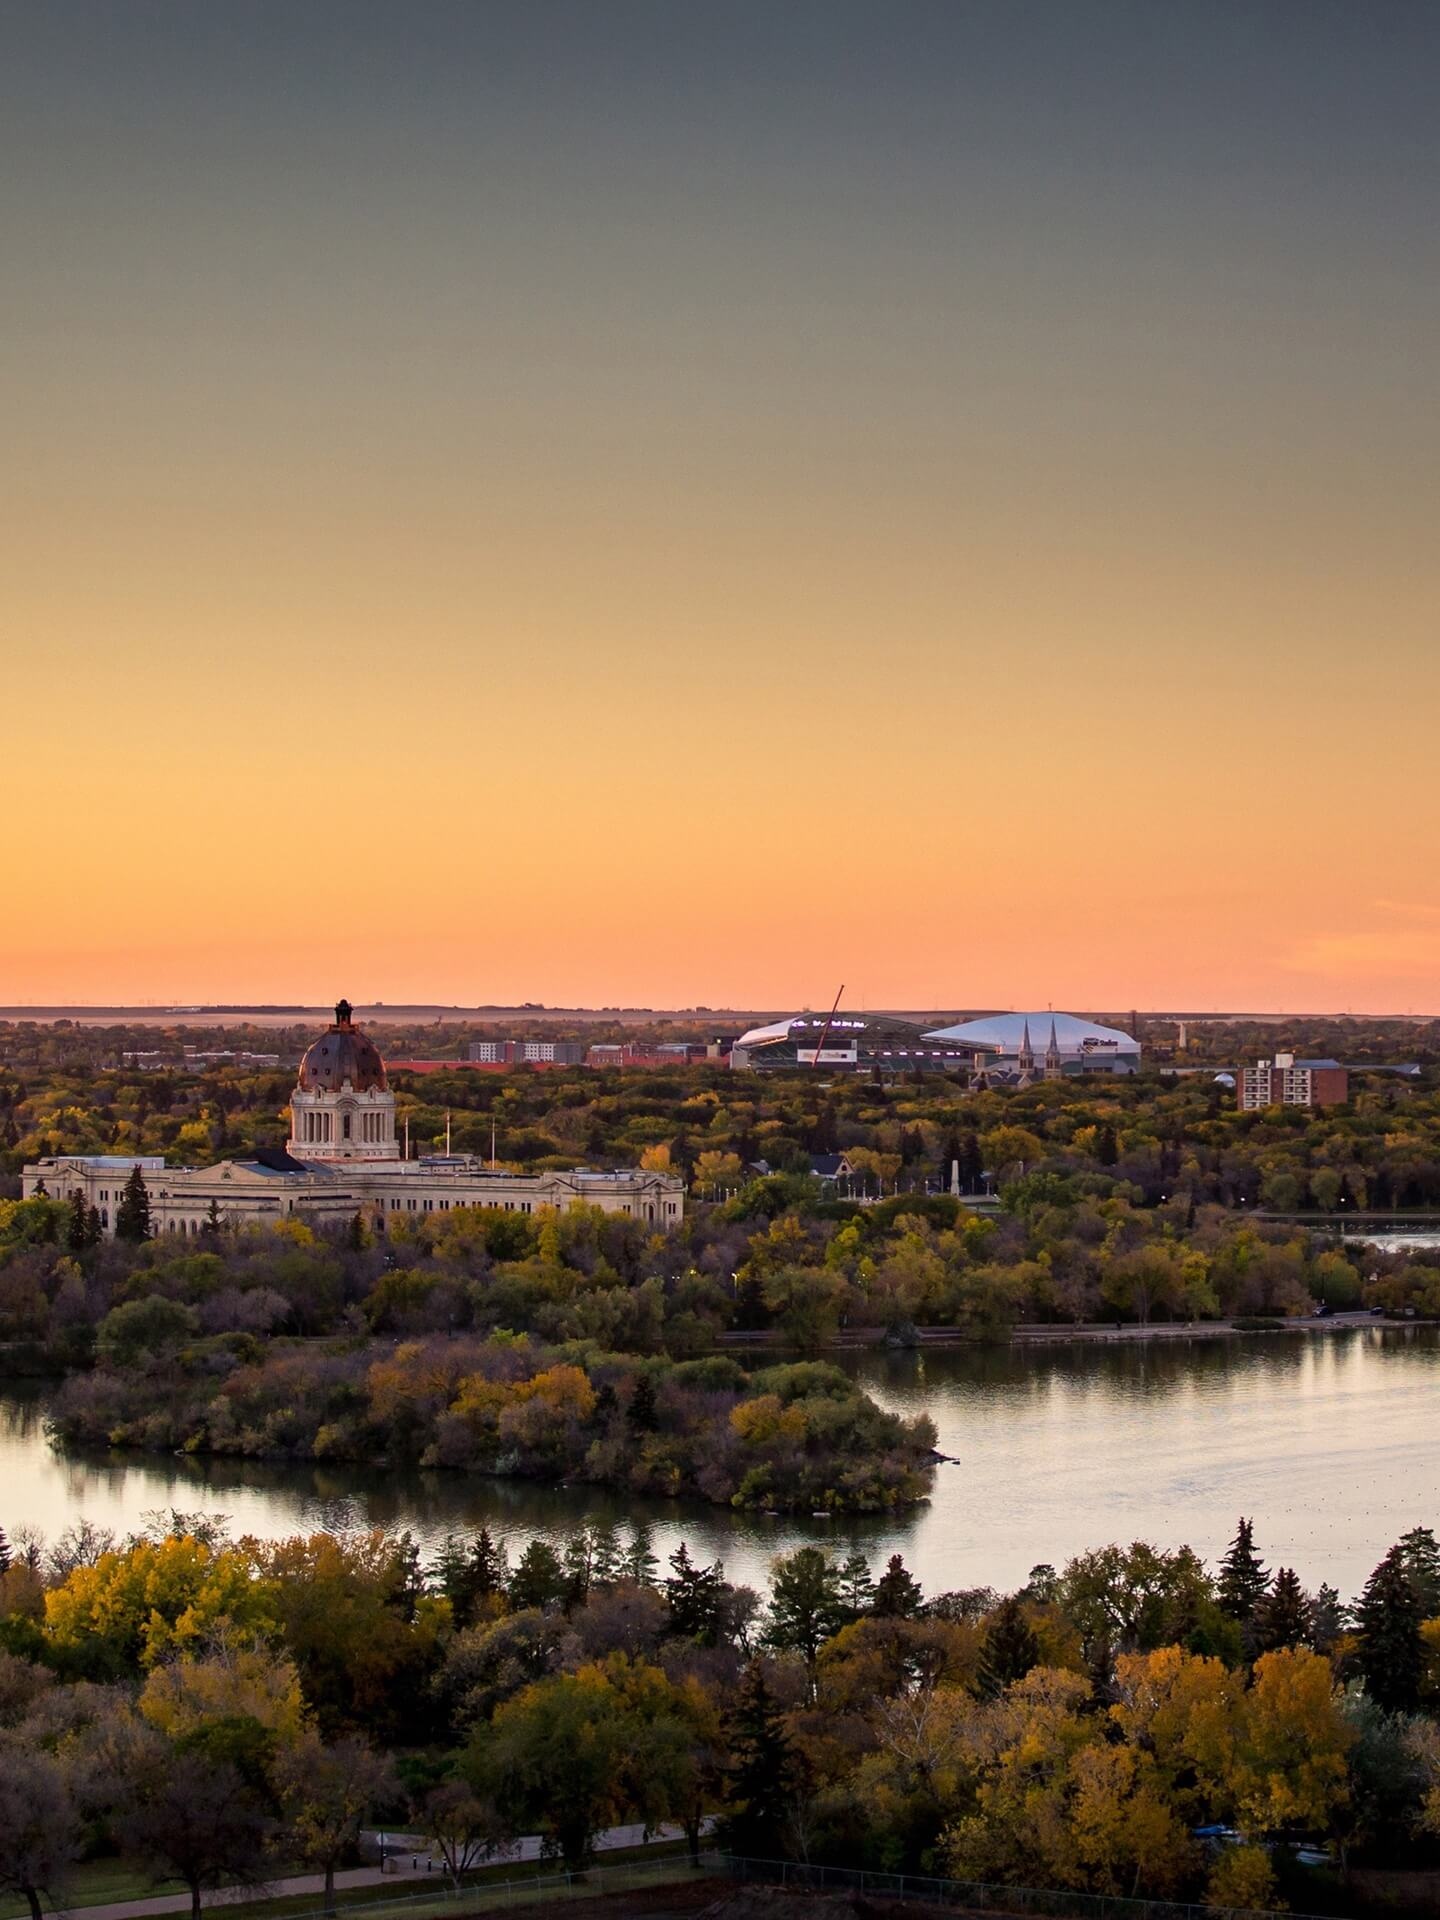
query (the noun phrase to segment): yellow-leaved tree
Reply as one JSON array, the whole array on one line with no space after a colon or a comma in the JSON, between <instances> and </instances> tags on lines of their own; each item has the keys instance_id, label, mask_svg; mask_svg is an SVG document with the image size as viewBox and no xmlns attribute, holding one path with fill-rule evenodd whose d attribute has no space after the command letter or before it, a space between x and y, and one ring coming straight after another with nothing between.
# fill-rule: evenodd
<instances>
[{"instance_id":1,"label":"yellow-leaved tree","mask_svg":"<svg viewBox=\"0 0 1440 1920\"><path fill-rule=\"evenodd\" d=\"M1116 1701L1109 1713L1128 1743L1150 1752L1176 1808L1195 1823L1230 1817L1243 1688L1240 1677L1218 1659L1190 1654L1174 1645L1146 1653L1120 1656L1116 1663Z\"/></svg>"},{"instance_id":2,"label":"yellow-leaved tree","mask_svg":"<svg viewBox=\"0 0 1440 1920\"><path fill-rule=\"evenodd\" d=\"M1248 1835L1259 1837L1289 1827L1324 1831L1348 1796L1346 1754L1355 1736L1341 1713L1329 1660L1306 1648L1289 1648L1265 1654L1255 1663L1253 1684L1244 1697L1241 1734L1232 1779L1237 1822Z\"/></svg>"},{"instance_id":3,"label":"yellow-leaved tree","mask_svg":"<svg viewBox=\"0 0 1440 1920\"><path fill-rule=\"evenodd\" d=\"M203 1654L182 1653L153 1667L138 1698L139 1713L146 1721L173 1740L182 1740L214 1722L245 1719L253 1721L281 1747L296 1744L306 1729L306 1711L298 1672L292 1660L256 1642L238 1643L223 1635Z\"/></svg>"},{"instance_id":4,"label":"yellow-leaved tree","mask_svg":"<svg viewBox=\"0 0 1440 1920\"><path fill-rule=\"evenodd\" d=\"M226 1628L255 1636L274 1629L271 1593L242 1552L214 1549L188 1535L137 1544L126 1551L103 1554L94 1565L75 1568L64 1584L45 1595L45 1633L51 1647L66 1665L93 1678L122 1678L138 1667L148 1670L173 1652L205 1646Z\"/></svg>"}]
</instances>

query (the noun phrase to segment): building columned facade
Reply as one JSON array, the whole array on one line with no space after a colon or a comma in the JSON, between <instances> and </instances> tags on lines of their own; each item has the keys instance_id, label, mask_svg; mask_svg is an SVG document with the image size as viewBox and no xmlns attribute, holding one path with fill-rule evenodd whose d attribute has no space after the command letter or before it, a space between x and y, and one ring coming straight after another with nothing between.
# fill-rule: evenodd
<instances>
[{"instance_id":1,"label":"building columned facade","mask_svg":"<svg viewBox=\"0 0 1440 1920\"><path fill-rule=\"evenodd\" d=\"M312 1158L334 1163L394 1161L398 1159L394 1096L388 1087L383 1061L373 1042L353 1025L351 1004L342 999L337 1005L335 1023L305 1053L291 1100L292 1128L286 1151L298 1159Z\"/></svg>"},{"instance_id":2,"label":"building columned facade","mask_svg":"<svg viewBox=\"0 0 1440 1920\"><path fill-rule=\"evenodd\" d=\"M75 1192L98 1211L104 1231L111 1235L124 1184L138 1166L147 1189L153 1233L195 1234L216 1218L227 1224L272 1223L290 1215L319 1222L365 1216L381 1231L390 1218L472 1206L527 1213L586 1204L659 1226L675 1225L683 1215L684 1183L677 1175L639 1170L600 1172L583 1169L516 1175L490 1168L478 1156L445 1154L402 1159L397 1138L394 1095L388 1086L383 1060L371 1039L353 1025L351 1007L342 999L333 1025L306 1050L291 1099L291 1132L285 1149L272 1148L205 1168L173 1168L154 1156L75 1155L47 1157L22 1169L22 1194L68 1199Z\"/></svg>"}]
</instances>

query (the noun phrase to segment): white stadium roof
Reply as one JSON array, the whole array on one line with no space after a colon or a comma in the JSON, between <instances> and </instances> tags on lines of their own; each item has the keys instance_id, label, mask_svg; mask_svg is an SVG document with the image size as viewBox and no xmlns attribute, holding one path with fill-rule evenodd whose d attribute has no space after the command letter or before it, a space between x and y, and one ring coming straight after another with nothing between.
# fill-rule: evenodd
<instances>
[{"instance_id":1,"label":"white stadium roof","mask_svg":"<svg viewBox=\"0 0 1440 1920\"><path fill-rule=\"evenodd\" d=\"M1067 1013L1035 1012L1001 1013L926 1032L925 1038L1009 1054L1019 1051L1027 1024L1031 1047L1038 1057L1046 1051L1053 1022L1057 1046L1061 1055L1078 1056L1099 1050L1127 1055L1139 1055L1141 1045L1126 1032L1096 1024Z\"/></svg>"}]
</instances>

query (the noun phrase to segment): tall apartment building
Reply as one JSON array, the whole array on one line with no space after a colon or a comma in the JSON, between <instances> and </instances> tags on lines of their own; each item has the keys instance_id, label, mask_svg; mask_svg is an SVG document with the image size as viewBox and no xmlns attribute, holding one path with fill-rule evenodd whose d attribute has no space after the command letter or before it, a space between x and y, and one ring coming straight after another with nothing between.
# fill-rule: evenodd
<instances>
[{"instance_id":1,"label":"tall apartment building","mask_svg":"<svg viewBox=\"0 0 1440 1920\"><path fill-rule=\"evenodd\" d=\"M1242 1111L1257 1111L1273 1105L1289 1105L1307 1108L1326 1107L1342 1104L1348 1099L1348 1074L1346 1069L1333 1059L1297 1059L1291 1053L1277 1053L1273 1060L1261 1060L1241 1070L1237 1087L1239 1106Z\"/></svg>"}]
</instances>

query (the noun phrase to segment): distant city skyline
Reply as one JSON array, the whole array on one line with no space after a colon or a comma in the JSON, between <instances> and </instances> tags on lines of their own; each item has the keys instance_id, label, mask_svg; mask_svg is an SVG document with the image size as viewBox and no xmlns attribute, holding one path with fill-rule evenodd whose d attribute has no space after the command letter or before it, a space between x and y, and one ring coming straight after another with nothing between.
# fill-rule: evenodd
<instances>
[{"instance_id":1,"label":"distant city skyline","mask_svg":"<svg viewBox=\"0 0 1440 1920\"><path fill-rule=\"evenodd\" d=\"M1 1003L328 1000L339 983L424 999L798 1008L844 978L853 1004L1362 1010L1440 1007L1440 813L1427 745L1440 694L1440 399L1437 395L1440 8L1285 0L1254 8L1194 0L797 0L679 9L654 0L186 5L0 7L0 238L6 263L0 644L7 718Z\"/></svg>"}]
</instances>

